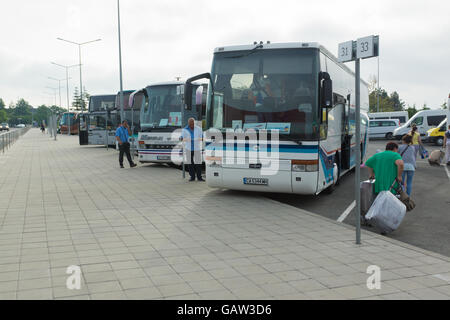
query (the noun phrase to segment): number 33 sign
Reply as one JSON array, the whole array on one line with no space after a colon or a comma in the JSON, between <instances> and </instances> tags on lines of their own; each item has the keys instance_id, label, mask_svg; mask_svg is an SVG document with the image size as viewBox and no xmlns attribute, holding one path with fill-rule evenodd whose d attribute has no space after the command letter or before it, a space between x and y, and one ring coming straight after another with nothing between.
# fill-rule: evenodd
<instances>
[{"instance_id":1,"label":"number 33 sign","mask_svg":"<svg viewBox=\"0 0 450 320\"><path fill-rule=\"evenodd\" d=\"M375 48L374 43L374 36L371 36L367 37L361 38L357 40L357 58L363 59L365 58L369 58L375 56L376 56L374 48Z\"/></svg>"}]
</instances>

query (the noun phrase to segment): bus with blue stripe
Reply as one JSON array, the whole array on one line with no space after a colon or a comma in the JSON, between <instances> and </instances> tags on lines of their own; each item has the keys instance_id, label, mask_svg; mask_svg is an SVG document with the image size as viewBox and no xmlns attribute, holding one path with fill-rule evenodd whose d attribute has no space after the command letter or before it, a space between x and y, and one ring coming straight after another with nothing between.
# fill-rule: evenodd
<instances>
[{"instance_id":1,"label":"bus with blue stripe","mask_svg":"<svg viewBox=\"0 0 450 320\"><path fill-rule=\"evenodd\" d=\"M304 194L318 194L325 190L332 191L341 177L356 166L356 147L355 76L353 71L338 61L336 57L318 43L262 43L256 44L215 48L211 72L194 77L187 81L185 99L188 107L192 91L189 87L190 82L204 78L209 80L206 108L206 152L205 156L207 185L218 188L250 191ZM368 117L369 103L368 84L361 80L361 159L364 159L368 142Z\"/></svg>"}]
</instances>

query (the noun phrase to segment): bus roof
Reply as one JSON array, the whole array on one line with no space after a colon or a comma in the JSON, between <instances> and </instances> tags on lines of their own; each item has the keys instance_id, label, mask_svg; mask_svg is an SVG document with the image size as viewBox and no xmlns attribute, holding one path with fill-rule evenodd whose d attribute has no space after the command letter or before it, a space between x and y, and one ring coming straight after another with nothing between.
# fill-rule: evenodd
<instances>
[{"instance_id":1,"label":"bus roof","mask_svg":"<svg viewBox=\"0 0 450 320\"><path fill-rule=\"evenodd\" d=\"M323 46L316 42L291 42L287 43L261 43L263 46L263 48L259 50L282 49L296 49L294 48L303 49L308 49L313 48L318 49L331 59L337 64L341 66L344 70L354 76L355 76L355 73L343 63L339 62L337 58L328 50ZM258 44L244 45L229 46L223 47L219 47L215 48L214 53L226 52L239 51L251 50L255 48L259 43ZM368 86L367 82L361 79L361 82Z\"/></svg>"},{"instance_id":2,"label":"bus roof","mask_svg":"<svg viewBox=\"0 0 450 320\"><path fill-rule=\"evenodd\" d=\"M153 83L147 86L147 87L160 86L164 86L177 85L181 85L185 84L185 82L179 81L165 81L167 82L163 82Z\"/></svg>"}]
</instances>

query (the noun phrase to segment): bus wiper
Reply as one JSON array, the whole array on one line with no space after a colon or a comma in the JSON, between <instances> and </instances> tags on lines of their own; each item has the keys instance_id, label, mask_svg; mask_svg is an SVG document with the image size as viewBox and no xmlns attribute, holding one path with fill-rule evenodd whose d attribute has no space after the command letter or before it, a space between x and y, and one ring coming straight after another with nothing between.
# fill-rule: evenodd
<instances>
[{"instance_id":1,"label":"bus wiper","mask_svg":"<svg viewBox=\"0 0 450 320\"><path fill-rule=\"evenodd\" d=\"M260 44L258 45L248 52L247 53L235 56L225 57L225 58L229 59L240 58L248 56L254 53L259 49L262 49L264 45Z\"/></svg>"},{"instance_id":2,"label":"bus wiper","mask_svg":"<svg viewBox=\"0 0 450 320\"><path fill-rule=\"evenodd\" d=\"M286 140L294 142L298 145L301 146L302 144L303 143L299 140L294 138L289 137L291 136L285 135L280 135L279 134L280 140L284 140L280 138L282 137L286 139Z\"/></svg>"}]
</instances>

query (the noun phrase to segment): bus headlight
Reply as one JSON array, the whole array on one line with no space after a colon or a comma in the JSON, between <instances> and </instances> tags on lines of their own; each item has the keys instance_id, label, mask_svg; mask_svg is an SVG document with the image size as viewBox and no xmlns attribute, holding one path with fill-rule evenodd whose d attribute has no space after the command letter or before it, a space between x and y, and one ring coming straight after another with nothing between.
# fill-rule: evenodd
<instances>
[{"instance_id":1,"label":"bus headlight","mask_svg":"<svg viewBox=\"0 0 450 320\"><path fill-rule=\"evenodd\" d=\"M317 172L318 170L318 165L316 164L312 165L307 165L306 168L306 172Z\"/></svg>"},{"instance_id":2,"label":"bus headlight","mask_svg":"<svg viewBox=\"0 0 450 320\"><path fill-rule=\"evenodd\" d=\"M295 172L317 172L318 170L318 160L292 160L292 171Z\"/></svg>"}]
</instances>

